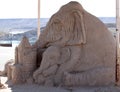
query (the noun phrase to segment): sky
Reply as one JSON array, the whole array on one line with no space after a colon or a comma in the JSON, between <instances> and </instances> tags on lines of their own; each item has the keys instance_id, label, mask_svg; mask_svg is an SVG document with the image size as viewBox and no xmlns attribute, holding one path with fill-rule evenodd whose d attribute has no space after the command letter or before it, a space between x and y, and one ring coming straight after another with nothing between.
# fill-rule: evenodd
<instances>
[{"instance_id":1,"label":"sky","mask_svg":"<svg viewBox=\"0 0 120 92\"><path fill-rule=\"evenodd\" d=\"M37 10L38 0L0 0L0 18L37 18ZM80 2L84 8L86 10L94 15L98 17L115 17L116 15L116 11L115 13L116 9L115 0L74 0ZM54 13L58 11L61 6L71 1L72 0L40 0L40 6L41 4L40 8L41 6L40 13L41 11L40 16L42 18L50 18Z\"/></svg>"}]
</instances>

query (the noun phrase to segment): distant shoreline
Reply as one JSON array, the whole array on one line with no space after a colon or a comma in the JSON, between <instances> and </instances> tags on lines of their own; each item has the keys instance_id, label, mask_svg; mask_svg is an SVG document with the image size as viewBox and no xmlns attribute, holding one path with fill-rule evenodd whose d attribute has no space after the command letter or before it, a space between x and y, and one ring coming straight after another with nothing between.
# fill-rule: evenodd
<instances>
[{"instance_id":1,"label":"distant shoreline","mask_svg":"<svg viewBox=\"0 0 120 92\"><path fill-rule=\"evenodd\" d=\"M103 23L109 28L116 28L116 23Z\"/></svg>"}]
</instances>

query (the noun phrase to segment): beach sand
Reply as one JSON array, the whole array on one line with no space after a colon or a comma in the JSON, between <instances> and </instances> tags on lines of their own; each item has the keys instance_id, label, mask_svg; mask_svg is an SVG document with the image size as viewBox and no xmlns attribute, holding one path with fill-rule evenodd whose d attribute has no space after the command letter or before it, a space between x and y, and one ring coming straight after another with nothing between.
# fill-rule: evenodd
<instances>
[{"instance_id":1,"label":"beach sand","mask_svg":"<svg viewBox=\"0 0 120 92\"><path fill-rule=\"evenodd\" d=\"M5 86L7 88L1 89L0 88L0 92L70 92L68 90L63 88L49 87L43 87L36 84L28 84L16 85L12 85L8 80L7 82L7 77L1 77L1 81Z\"/></svg>"},{"instance_id":2,"label":"beach sand","mask_svg":"<svg viewBox=\"0 0 120 92\"><path fill-rule=\"evenodd\" d=\"M112 87L113 86L105 87L86 87L72 88L68 88L54 87L45 87L35 84L29 84L15 85L10 84L10 82L7 82L7 78L5 77L1 77L2 83L6 85L4 86L7 88L1 89L0 88L0 92L120 92L120 87L114 87L116 86Z\"/></svg>"}]
</instances>

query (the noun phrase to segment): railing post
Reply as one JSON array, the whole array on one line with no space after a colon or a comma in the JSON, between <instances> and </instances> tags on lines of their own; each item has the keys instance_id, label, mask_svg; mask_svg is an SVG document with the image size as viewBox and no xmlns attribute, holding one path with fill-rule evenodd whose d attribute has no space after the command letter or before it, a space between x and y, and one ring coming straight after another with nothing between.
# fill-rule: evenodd
<instances>
[{"instance_id":1,"label":"railing post","mask_svg":"<svg viewBox=\"0 0 120 92\"><path fill-rule=\"evenodd\" d=\"M117 48L117 52L116 50L117 54L116 65L116 85L119 86L120 86L120 59L119 46L119 38L120 24L120 16L119 12L120 14L119 9L119 2L120 4L119 0L116 0L116 38Z\"/></svg>"},{"instance_id":2,"label":"railing post","mask_svg":"<svg viewBox=\"0 0 120 92\"><path fill-rule=\"evenodd\" d=\"M40 0L38 0L38 27L37 36L39 39L40 31Z\"/></svg>"}]
</instances>

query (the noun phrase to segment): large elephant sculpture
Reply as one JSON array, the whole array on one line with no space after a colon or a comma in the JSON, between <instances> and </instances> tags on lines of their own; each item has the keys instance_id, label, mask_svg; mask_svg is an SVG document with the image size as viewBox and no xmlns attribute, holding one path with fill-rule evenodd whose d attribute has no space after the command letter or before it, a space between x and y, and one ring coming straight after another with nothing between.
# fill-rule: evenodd
<instances>
[{"instance_id":1,"label":"large elephant sculpture","mask_svg":"<svg viewBox=\"0 0 120 92\"><path fill-rule=\"evenodd\" d=\"M114 38L105 25L98 18L91 14L86 11L78 2L73 2L73 1L61 7L59 11L54 14L50 19L45 28L44 31L42 31L38 40L34 46L40 49L46 49L43 53L41 63L38 69L34 72L33 76L36 83L44 85L71 86L83 86L87 85L90 86L99 85L97 86L104 85L114 85L115 81L115 71L116 49L116 43Z\"/></svg>"}]
</instances>

